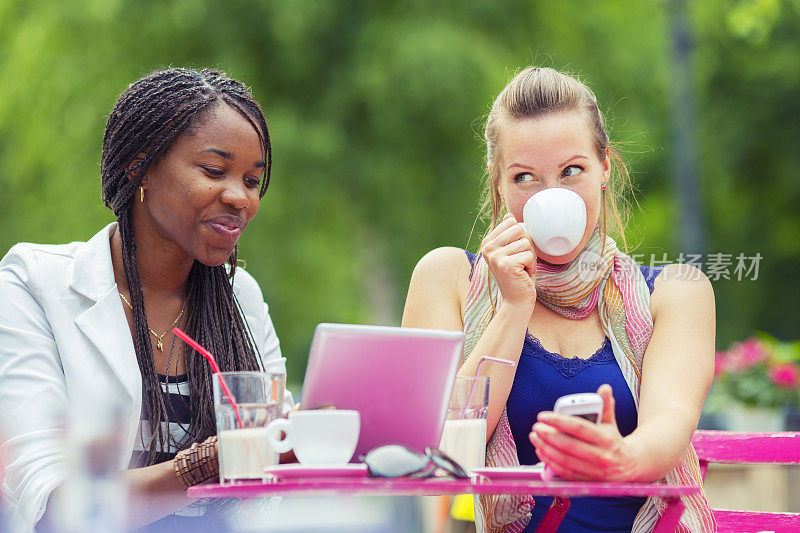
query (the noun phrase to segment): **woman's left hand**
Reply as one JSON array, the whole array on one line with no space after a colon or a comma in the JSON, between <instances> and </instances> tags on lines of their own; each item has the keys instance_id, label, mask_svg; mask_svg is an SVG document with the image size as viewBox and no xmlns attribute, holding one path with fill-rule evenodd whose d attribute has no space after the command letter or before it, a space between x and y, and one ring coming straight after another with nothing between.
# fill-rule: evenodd
<instances>
[{"instance_id":1,"label":"woman's left hand","mask_svg":"<svg viewBox=\"0 0 800 533\"><path fill-rule=\"evenodd\" d=\"M602 397L604 406L600 423L596 424L575 416L557 415L552 412L541 412L529 436L538 457L560 478L569 480L618 481L630 481L636 477L638 458L627 441L623 438L618 429L615 416L615 404L611 387L603 384L597 391Z\"/></svg>"}]
</instances>

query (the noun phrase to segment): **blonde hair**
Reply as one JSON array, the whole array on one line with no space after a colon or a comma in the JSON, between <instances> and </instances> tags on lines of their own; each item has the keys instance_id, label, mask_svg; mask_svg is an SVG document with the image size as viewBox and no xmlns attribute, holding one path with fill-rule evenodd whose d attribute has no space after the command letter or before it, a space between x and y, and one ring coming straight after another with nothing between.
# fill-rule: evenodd
<instances>
[{"instance_id":1,"label":"blonde hair","mask_svg":"<svg viewBox=\"0 0 800 533\"><path fill-rule=\"evenodd\" d=\"M479 217L490 220L489 231L497 225L503 215L503 207L498 188L500 171L496 162L503 128L507 122L544 116L555 112L576 111L584 113L593 136L598 157L603 161L607 148L611 163L611 174L602 195L601 230L605 234L610 227L612 235L622 238L622 250L628 250L624 232L624 218L625 208L624 191L630 187L630 178L624 161L609 140L595 95L578 79L549 68L528 67L515 75L495 100L487 118L485 130L485 139L487 150L487 173L482 195Z\"/></svg>"}]
</instances>

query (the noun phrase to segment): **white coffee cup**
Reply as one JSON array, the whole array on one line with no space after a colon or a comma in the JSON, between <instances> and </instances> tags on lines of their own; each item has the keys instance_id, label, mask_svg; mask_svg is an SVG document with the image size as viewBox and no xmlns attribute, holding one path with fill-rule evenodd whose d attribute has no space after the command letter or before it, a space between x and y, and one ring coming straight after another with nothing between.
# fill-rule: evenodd
<instances>
[{"instance_id":1,"label":"white coffee cup","mask_svg":"<svg viewBox=\"0 0 800 533\"><path fill-rule=\"evenodd\" d=\"M563 188L548 188L533 195L526 203L523 210L523 227L531 236L536 247L545 254L552 256L562 256L570 253L579 245L585 233L587 216L586 206L582 198L573 191Z\"/></svg>"},{"instance_id":2,"label":"white coffee cup","mask_svg":"<svg viewBox=\"0 0 800 533\"><path fill-rule=\"evenodd\" d=\"M360 434L360 416L358 411L350 410L327 410L290 411L288 418L274 420L267 427L267 440L275 452L284 453L293 450L300 463L304 465L327 466L340 466L348 463L354 454ZM284 439L279 438L281 431L285 434Z\"/></svg>"}]
</instances>

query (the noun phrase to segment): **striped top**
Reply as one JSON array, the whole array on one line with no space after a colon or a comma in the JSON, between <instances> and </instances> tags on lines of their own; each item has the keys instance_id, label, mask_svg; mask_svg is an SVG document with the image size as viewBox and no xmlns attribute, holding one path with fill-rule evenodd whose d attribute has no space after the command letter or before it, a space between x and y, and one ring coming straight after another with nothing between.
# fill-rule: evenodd
<instances>
[{"instance_id":1,"label":"striped top","mask_svg":"<svg viewBox=\"0 0 800 533\"><path fill-rule=\"evenodd\" d=\"M169 436L166 448L161 450L159 442L152 443L159 448L155 463L161 463L173 459L183 443L188 440L187 431L192 418L189 407L189 389L188 378L186 374L170 376L168 381L166 376L158 373L158 379L161 386L168 417L168 422L162 422L162 426L166 426ZM149 406L143 402L141 420L138 433L135 442L129 468L140 468L146 466L147 452L147 445L151 438Z\"/></svg>"}]
</instances>

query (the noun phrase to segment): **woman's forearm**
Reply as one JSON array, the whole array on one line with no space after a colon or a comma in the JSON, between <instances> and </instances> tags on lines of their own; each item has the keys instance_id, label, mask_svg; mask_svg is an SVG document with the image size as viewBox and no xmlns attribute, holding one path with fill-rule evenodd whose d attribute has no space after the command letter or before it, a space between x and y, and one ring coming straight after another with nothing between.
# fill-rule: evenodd
<instances>
[{"instance_id":1,"label":"woman's forearm","mask_svg":"<svg viewBox=\"0 0 800 533\"><path fill-rule=\"evenodd\" d=\"M692 415L676 408L665 408L654 414L648 421L641 423L634 432L624 438L636 458L636 465L633 472L631 481L644 482L654 482L661 479L679 464L687 448L696 427L696 421L691 422Z\"/></svg>"},{"instance_id":2,"label":"woman's forearm","mask_svg":"<svg viewBox=\"0 0 800 533\"><path fill-rule=\"evenodd\" d=\"M133 529L144 526L178 510L191 503L194 499L187 496L184 486L174 474L173 460L151 466L123 471L121 475L128 485L129 489L130 509L128 520L129 527Z\"/></svg>"},{"instance_id":3,"label":"woman's forearm","mask_svg":"<svg viewBox=\"0 0 800 533\"><path fill-rule=\"evenodd\" d=\"M459 370L458 376L473 376L481 356L488 356L500 358L515 362L514 366L494 364L484 364L481 368L481 375L490 377L489 408L487 418L487 439L493 433L505 406L514 378L528 324L535 302L521 307L506 302L492 319L477 344Z\"/></svg>"}]
</instances>

